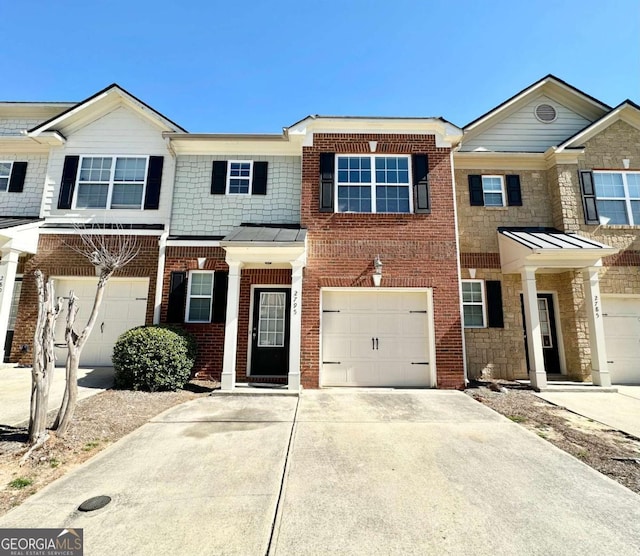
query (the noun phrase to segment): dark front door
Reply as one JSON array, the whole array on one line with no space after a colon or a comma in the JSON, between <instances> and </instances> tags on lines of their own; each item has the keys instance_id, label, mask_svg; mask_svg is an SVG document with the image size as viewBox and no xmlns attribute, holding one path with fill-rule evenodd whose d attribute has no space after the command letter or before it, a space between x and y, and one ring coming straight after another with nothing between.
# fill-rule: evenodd
<instances>
[{"instance_id":1,"label":"dark front door","mask_svg":"<svg viewBox=\"0 0 640 556\"><path fill-rule=\"evenodd\" d=\"M250 376L284 376L288 375L289 359L289 347L290 325L289 319L291 290L287 288L256 288L254 291L252 329L252 342Z\"/></svg>"},{"instance_id":2,"label":"dark front door","mask_svg":"<svg viewBox=\"0 0 640 556\"><path fill-rule=\"evenodd\" d=\"M552 294L545 294L539 293L537 297L538 305L538 310L542 340L543 353L546 372L552 374L557 374L561 373L560 364L559 346L558 344L554 304ZM526 323L524 315L524 308L523 297L521 293L521 306L524 329L525 349L527 364L527 369L529 369L529 358Z\"/></svg>"}]
</instances>

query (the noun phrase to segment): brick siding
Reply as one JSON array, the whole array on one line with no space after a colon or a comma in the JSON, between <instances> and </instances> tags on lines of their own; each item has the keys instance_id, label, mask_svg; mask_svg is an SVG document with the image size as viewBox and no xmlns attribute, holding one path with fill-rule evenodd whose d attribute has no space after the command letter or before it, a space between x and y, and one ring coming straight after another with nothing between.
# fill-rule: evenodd
<instances>
[{"instance_id":1,"label":"brick siding","mask_svg":"<svg viewBox=\"0 0 640 556\"><path fill-rule=\"evenodd\" d=\"M25 260L23 267L24 274L17 319L11 353L10 361L31 365L33 340L37 318L37 294L34 273L39 268L46 276L69 277L84 277L95 276L95 270L88 260L74 250L73 247L79 248L81 244L79 237L72 235L52 235L40 235L37 254ZM146 322L151 324L153 317L158 255L158 236L135 236L140 250L135 259L122 269L115 273L113 277L149 277L149 289L147 301ZM106 236L104 241L108 242L114 236ZM28 346L28 351L23 351L21 346Z\"/></svg>"},{"instance_id":2,"label":"brick siding","mask_svg":"<svg viewBox=\"0 0 640 556\"><path fill-rule=\"evenodd\" d=\"M320 288L332 286L355 287L370 287L374 256L380 255L384 265L382 287L433 287L437 376L438 388L462 388L464 384L461 328L459 306L457 261L450 149L435 147L435 137L431 135L362 134L315 134L313 147L303 147L301 224L308 229L307 265L304 271L302 295L302 326L301 381L305 388L319 387L320 307ZM323 152L348 153L369 153L369 140L378 141L376 154L400 154L427 153L429 160L430 182L432 214L369 214L319 213L319 155Z\"/></svg>"}]
</instances>

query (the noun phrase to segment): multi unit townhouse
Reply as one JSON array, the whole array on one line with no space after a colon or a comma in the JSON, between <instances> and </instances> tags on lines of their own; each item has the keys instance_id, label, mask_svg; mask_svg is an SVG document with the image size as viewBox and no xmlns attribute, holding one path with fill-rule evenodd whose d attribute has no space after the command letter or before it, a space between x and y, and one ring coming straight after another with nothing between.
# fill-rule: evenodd
<instances>
[{"instance_id":1,"label":"multi unit townhouse","mask_svg":"<svg viewBox=\"0 0 640 556\"><path fill-rule=\"evenodd\" d=\"M583 380L592 376L594 384L640 382L640 214L640 107L627 100L614 109L549 74L466 126L463 139L454 156L467 359L471 376L487 372L505 378L531 378L533 385L543 389L549 376Z\"/></svg>"},{"instance_id":2,"label":"multi unit townhouse","mask_svg":"<svg viewBox=\"0 0 640 556\"><path fill-rule=\"evenodd\" d=\"M310 116L273 135L191 134L115 84L78 104L0 103L0 337L6 336L5 360L29 364L35 319L35 293L32 272L37 267L56 279L56 291L63 296L72 288L80 298L81 314L89 312L96 278L93 266L74 251L79 232L137 238L139 256L110 281L98 323L84 351L82 365L109 365L113 343L122 331L144 323L180 325L194 334L199 345L197 375L220 379L224 390L241 383L279 383L293 389L329 386L464 387L467 372L507 378L527 378L540 389L553 374L603 384L640 381L636 366L640 320L639 240L640 168L640 111L629 101L613 109L549 75L462 129L440 118L370 118Z\"/></svg>"}]
</instances>

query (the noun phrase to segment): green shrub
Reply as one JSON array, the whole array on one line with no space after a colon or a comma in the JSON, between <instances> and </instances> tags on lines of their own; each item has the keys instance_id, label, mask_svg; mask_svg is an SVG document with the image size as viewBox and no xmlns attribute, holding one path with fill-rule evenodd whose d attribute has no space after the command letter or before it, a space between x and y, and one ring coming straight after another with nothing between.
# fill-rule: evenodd
<instances>
[{"instance_id":1,"label":"green shrub","mask_svg":"<svg viewBox=\"0 0 640 556\"><path fill-rule=\"evenodd\" d=\"M156 326L142 326L129 330L121 335L114 346L113 361L115 372L115 388L152 391L176 390L183 387L189 379L196 359L196 342L192 335L181 329Z\"/></svg>"}]
</instances>

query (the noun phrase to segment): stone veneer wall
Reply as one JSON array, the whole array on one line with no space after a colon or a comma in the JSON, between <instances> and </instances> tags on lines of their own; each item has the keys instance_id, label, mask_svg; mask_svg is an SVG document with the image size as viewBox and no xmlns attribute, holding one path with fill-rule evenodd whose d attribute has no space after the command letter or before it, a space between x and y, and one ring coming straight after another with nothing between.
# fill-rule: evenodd
<instances>
[{"instance_id":1,"label":"stone veneer wall","mask_svg":"<svg viewBox=\"0 0 640 556\"><path fill-rule=\"evenodd\" d=\"M490 170L455 170L457 208L461 253L498 253L497 228L503 226L553 226L551 202L547 193L547 176L544 170L507 170L494 169ZM518 174L520 178L523 206L496 207L470 206L468 179L469 174L504 175Z\"/></svg>"}]
</instances>

